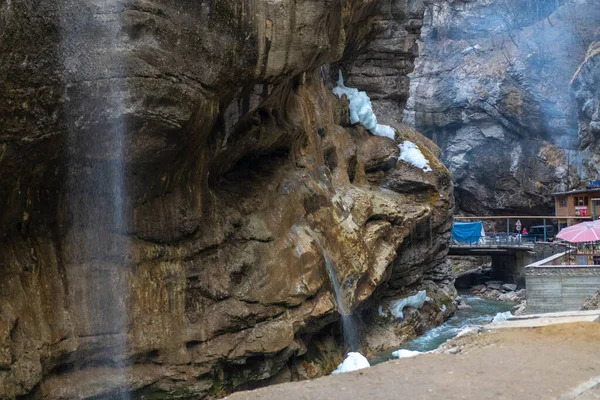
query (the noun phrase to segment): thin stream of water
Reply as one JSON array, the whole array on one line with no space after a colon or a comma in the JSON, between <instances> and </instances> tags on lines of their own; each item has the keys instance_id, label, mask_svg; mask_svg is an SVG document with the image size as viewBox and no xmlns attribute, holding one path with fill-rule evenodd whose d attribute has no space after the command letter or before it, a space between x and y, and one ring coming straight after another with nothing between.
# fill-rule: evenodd
<instances>
[{"instance_id":1,"label":"thin stream of water","mask_svg":"<svg viewBox=\"0 0 600 400\"><path fill-rule=\"evenodd\" d=\"M336 300L341 317L342 331L345 344L349 349L351 351L357 351L359 346L358 331L354 322L352 314L347 308L344 302L335 270L333 264L325 251L323 249L323 254L331 281L334 289Z\"/></svg>"},{"instance_id":2,"label":"thin stream of water","mask_svg":"<svg viewBox=\"0 0 600 400\"><path fill-rule=\"evenodd\" d=\"M315 242L323 255L334 291L339 312L341 316L341 323L342 333L344 340L345 347L349 347L349 351L357 351L360 343L358 331L351 312L345 303L338 278L333 264L319 238L315 235L311 234Z\"/></svg>"},{"instance_id":3,"label":"thin stream of water","mask_svg":"<svg viewBox=\"0 0 600 400\"><path fill-rule=\"evenodd\" d=\"M127 89L122 80L115 78L121 74L123 61L119 52L123 47L122 3L117 0L105 0L93 4L61 3L61 55L64 68L65 112L67 123L67 165L66 202L70 215L65 236L68 255L65 260L74 288L78 326L76 328L80 336L98 337L106 344L94 361L104 364L112 370L103 377L112 399L130 399L129 392L125 389L127 380L127 334L129 325L128 306L129 292L127 258L128 243L125 232L127 218L126 191L125 140L127 128L124 117ZM91 360L78 360L83 363ZM89 49L90 44L96 48Z\"/></svg>"}]
</instances>

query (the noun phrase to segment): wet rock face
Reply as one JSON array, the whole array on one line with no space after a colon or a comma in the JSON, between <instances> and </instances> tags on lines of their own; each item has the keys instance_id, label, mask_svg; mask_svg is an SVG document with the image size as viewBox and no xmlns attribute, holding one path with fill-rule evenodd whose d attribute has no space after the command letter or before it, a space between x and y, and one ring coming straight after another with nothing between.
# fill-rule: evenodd
<instances>
[{"instance_id":1,"label":"wet rock face","mask_svg":"<svg viewBox=\"0 0 600 400\"><path fill-rule=\"evenodd\" d=\"M597 178L600 174L599 138L600 136L600 92L599 88L600 80L600 42L596 41L590 47L586 58L573 79L571 84L572 92L577 102L579 114L579 134L584 163L588 176Z\"/></svg>"},{"instance_id":2,"label":"wet rock face","mask_svg":"<svg viewBox=\"0 0 600 400\"><path fill-rule=\"evenodd\" d=\"M395 32L388 40L404 37L402 44L390 44L408 65L390 70L402 82L414 55L412 39L418 30L419 3L405 0L354 3L333 1L195 1L116 1L112 2L1 2L0 7L1 58L0 75L2 86L0 164L0 392L10 397L29 394L36 398L76 398L113 395L122 387L140 394L156 392L190 396L220 396L238 388L309 376L301 367L319 343L330 343L329 327L339 316L319 241L334 265L347 310L363 310L370 302L427 283L443 287L451 284L451 272L445 262L453 203L452 184L448 170L436 159L440 152L433 143L406 126L399 125L398 139L416 142L434 170L426 173L398 160L397 142L372 135L348 123L347 103L332 96L324 64L338 62L350 69L356 58L372 50L371 41L384 45L387 25ZM406 86L401 86L395 111L400 112ZM126 364L125 375L114 366Z\"/></svg>"},{"instance_id":3,"label":"wet rock face","mask_svg":"<svg viewBox=\"0 0 600 400\"><path fill-rule=\"evenodd\" d=\"M576 186L581 178L589 177L581 167L585 158L578 150L577 107L570 95L569 84L583 59L600 21L599 12L594 2L521 1L507 0L457 1L427 1L425 23L419 47L419 55L411 81L411 91L404 120L434 140L443 151L442 159L452 172L456 187L457 207L464 212L479 215L524 213L543 214L553 211L552 192Z\"/></svg>"}]
</instances>

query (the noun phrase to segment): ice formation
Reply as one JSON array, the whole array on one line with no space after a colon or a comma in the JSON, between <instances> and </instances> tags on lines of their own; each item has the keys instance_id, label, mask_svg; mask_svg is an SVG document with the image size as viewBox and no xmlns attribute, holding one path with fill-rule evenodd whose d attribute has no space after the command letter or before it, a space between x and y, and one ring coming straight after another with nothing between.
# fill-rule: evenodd
<instances>
[{"instance_id":1,"label":"ice formation","mask_svg":"<svg viewBox=\"0 0 600 400\"><path fill-rule=\"evenodd\" d=\"M357 352L349 352L346 358L331 374L334 374L349 372L371 367L370 364L366 358L361 354Z\"/></svg>"},{"instance_id":2,"label":"ice formation","mask_svg":"<svg viewBox=\"0 0 600 400\"><path fill-rule=\"evenodd\" d=\"M333 93L340 98L345 94L349 100L350 122L353 124L359 123L362 125L374 135L387 137L393 140L395 139L395 130L390 126L378 124L377 119L373 111L371 101L366 92L353 88L349 88L344 85L343 76L340 70L339 75L338 86L333 89Z\"/></svg>"},{"instance_id":3,"label":"ice formation","mask_svg":"<svg viewBox=\"0 0 600 400\"><path fill-rule=\"evenodd\" d=\"M387 125L377 124L375 133L374 134L378 136L382 136L387 137L393 140L395 139L395 130L391 127Z\"/></svg>"},{"instance_id":4,"label":"ice formation","mask_svg":"<svg viewBox=\"0 0 600 400\"><path fill-rule=\"evenodd\" d=\"M396 358L410 358L424 353L417 351L413 351L405 349L399 349L399 350L392 352L392 356Z\"/></svg>"},{"instance_id":5,"label":"ice formation","mask_svg":"<svg viewBox=\"0 0 600 400\"><path fill-rule=\"evenodd\" d=\"M492 321L493 323L498 322L502 322L507 320L512 317L512 313L509 311L505 311L507 312L497 313L496 315L493 319Z\"/></svg>"},{"instance_id":6,"label":"ice formation","mask_svg":"<svg viewBox=\"0 0 600 400\"><path fill-rule=\"evenodd\" d=\"M397 300L391 303L389 308L391 313L395 317L399 319L404 319L403 308L409 306L418 309L422 307L425 301L430 300L427 296L425 290L423 290L412 296L402 299Z\"/></svg>"},{"instance_id":7,"label":"ice formation","mask_svg":"<svg viewBox=\"0 0 600 400\"><path fill-rule=\"evenodd\" d=\"M428 161L420 150L417 145L407 140L398 146L401 152L399 159L404 161L416 167L425 171L432 171Z\"/></svg>"}]
</instances>

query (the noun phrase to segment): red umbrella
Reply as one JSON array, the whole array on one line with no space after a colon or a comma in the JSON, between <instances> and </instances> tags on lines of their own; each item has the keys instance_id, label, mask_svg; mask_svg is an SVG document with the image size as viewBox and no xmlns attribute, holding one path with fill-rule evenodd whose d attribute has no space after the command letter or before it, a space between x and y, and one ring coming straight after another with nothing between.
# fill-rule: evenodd
<instances>
[{"instance_id":1,"label":"red umbrella","mask_svg":"<svg viewBox=\"0 0 600 400\"><path fill-rule=\"evenodd\" d=\"M572 243L593 242L600 241L600 221L587 221L562 229L556 237Z\"/></svg>"}]
</instances>

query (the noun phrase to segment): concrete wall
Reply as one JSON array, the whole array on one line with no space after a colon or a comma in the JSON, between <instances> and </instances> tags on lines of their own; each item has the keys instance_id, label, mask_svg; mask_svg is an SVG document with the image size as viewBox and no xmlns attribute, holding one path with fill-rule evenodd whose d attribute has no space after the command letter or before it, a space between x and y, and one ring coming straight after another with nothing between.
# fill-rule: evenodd
<instances>
[{"instance_id":1,"label":"concrete wall","mask_svg":"<svg viewBox=\"0 0 600 400\"><path fill-rule=\"evenodd\" d=\"M492 279L515 284L522 288L526 286L525 267L535 261L535 253L526 251L517 251L514 255L502 256L498 255L492 256Z\"/></svg>"},{"instance_id":2,"label":"concrete wall","mask_svg":"<svg viewBox=\"0 0 600 400\"><path fill-rule=\"evenodd\" d=\"M593 295L600 287L600 266L531 266L526 269L527 301L527 313L536 313L579 310L584 300Z\"/></svg>"}]
</instances>

